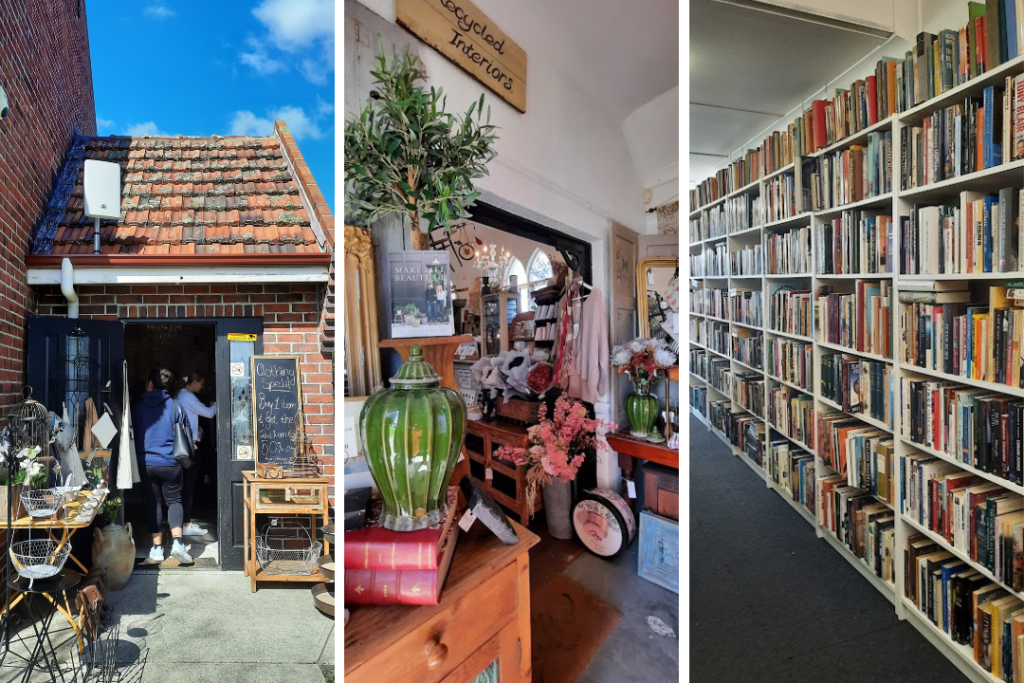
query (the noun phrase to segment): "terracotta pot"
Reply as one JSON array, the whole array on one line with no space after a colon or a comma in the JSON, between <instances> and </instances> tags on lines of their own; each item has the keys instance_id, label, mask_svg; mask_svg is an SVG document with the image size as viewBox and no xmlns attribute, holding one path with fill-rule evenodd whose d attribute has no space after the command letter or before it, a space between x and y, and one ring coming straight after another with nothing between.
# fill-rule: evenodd
<instances>
[{"instance_id":1,"label":"terracotta pot","mask_svg":"<svg viewBox=\"0 0 1024 683\"><path fill-rule=\"evenodd\" d=\"M123 527L115 524L95 529L92 551L94 569L105 568L107 572L108 589L112 591L120 591L125 587L131 575L135 560L135 545L132 536L132 528L130 522Z\"/></svg>"}]
</instances>

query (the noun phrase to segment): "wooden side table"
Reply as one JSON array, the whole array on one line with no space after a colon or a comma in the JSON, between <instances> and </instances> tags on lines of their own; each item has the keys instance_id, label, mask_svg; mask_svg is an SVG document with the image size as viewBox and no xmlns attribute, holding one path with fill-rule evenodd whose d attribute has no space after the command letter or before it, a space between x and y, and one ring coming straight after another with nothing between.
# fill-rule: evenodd
<instances>
[{"instance_id":1,"label":"wooden side table","mask_svg":"<svg viewBox=\"0 0 1024 683\"><path fill-rule=\"evenodd\" d=\"M270 479L257 478L254 471L243 471L243 493L246 510L244 517L244 539L245 575L250 577L252 593L256 593L259 582L306 582L319 583L328 581L317 568L309 575L281 575L265 573L257 561L255 540L258 532L256 521L257 514L309 516L311 537L315 540L317 526L316 519L320 515L323 525L329 524L328 479L322 477L308 478ZM325 538L323 544L323 554L328 555L331 549ZM291 493L298 489L304 494L297 497Z\"/></svg>"},{"instance_id":2,"label":"wooden side table","mask_svg":"<svg viewBox=\"0 0 1024 683\"><path fill-rule=\"evenodd\" d=\"M631 436L627 429L606 434L606 439L609 445L618 455L619 466L622 471L621 493L624 499L632 503L632 499L628 495L628 481L634 481L635 460L646 460L679 470L680 451L668 448L663 444L653 444L645 439Z\"/></svg>"},{"instance_id":3,"label":"wooden side table","mask_svg":"<svg viewBox=\"0 0 1024 683\"><path fill-rule=\"evenodd\" d=\"M471 421L467 421L467 437L463 450L471 461L477 463L478 467L469 469L475 483L486 491L497 502L515 513L523 526L528 526L530 519L526 498L526 467L517 467L513 464L496 458L493 453L501 446L524 448L528 446L527 427L496 422ZM535 503L535 512L543 508L542 498L538 493ZM493 479L488 480L485 475L488 468L492 471ZM474 473L474 468L481 476Z\"/></svg>"},{"instance_id":4,"label":"wooden side table","mask_svg":"<svg viewBox=\"0 0 1024 683\"><path fill-rule=\"evenodd\" d=\"M505 546L478 522L468 533L460 535L440 605L433 606L354 607L345 630L344 680L348 683L469 683L486 671L503 683L532 683L530 618L529 549L539 542L539 537L512 521L520 539L515 545Z\"/></svg>"}]
</instances>

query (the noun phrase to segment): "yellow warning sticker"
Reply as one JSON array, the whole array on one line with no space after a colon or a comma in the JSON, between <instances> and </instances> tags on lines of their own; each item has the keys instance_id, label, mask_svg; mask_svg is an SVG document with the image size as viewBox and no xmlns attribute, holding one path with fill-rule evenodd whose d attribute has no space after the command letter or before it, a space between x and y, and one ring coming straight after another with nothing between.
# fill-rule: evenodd
<instances>
[{"instance_id":1,"label":"yellow warning sticker","mask_svg":"<svg viewBox=\"0 0 1024 683\"><path fill-rule=\"evenodd\" d=\"M256 334L228 333L226 338L230 341L243 341L254 342L258 339Z\"/></svg>"}]
</instances>

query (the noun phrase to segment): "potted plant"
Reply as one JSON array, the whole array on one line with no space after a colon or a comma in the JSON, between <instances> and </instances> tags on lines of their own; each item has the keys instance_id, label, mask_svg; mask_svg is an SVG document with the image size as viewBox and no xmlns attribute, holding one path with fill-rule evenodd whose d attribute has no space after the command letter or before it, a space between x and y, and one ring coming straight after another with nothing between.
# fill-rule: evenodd
<instances>
[{"instance_id":1,"label":"potted plant","mask_svg":"<svg viewBox=\"0 0 1024 683\"><path fill-rule=\"evenodd\" d=\"M589 454L606 447L597 438L598 430L608 431L615 428L613 424L590 417L590 411L582 402L562 395L556 400L550 418L546 402L539 407L540 422L527 430L529 445L526 449L503 446L496 451L496 457L527 468L527 506L532 516L535 508L537 486L542 487L544 504L549 532L556 538L569 540L572 536L570 484Z\"/></svg>"},{"instance_id":2,"label":"potted plant","mask_svg":"<svg viewBox=\"0 0 1024 683\"><path fill-rule=\"evenodd\" d=\"M637 338L623 345L616 345L612 351L612 365L617 368L619 374L626 374L633 383L635 391L626 398L625 405L632 436L646 438L650 435L658 416L660 404L658 398L650 394L651 387L657 381L660 372L675 365L676 359L666 342L660 339Z\"/></svg>"},{"instance_id":3,"label":"potted plant","mask_svg":"<svg viewBox=\"0 0 1024 683\"><path fill-rule=\"evenodd\" d=\"M94 568L105 568L109 591L121 591L126 585L134 568L135 548L130 522L124 525L117 524L122 502L120 497L108 498L101 509L108 523L103 528L95 528L92 551Z\"/></svg>"},{"instance_id":4,"label":"potted plant","mask_svg":"<svg viewBox=\"0 0 1024 683\"><path fill-rule=\"evenodd\" d=\"M420 322L420 312L418 308L415 304L410 303L404 306L402 310L404 317L405 323L415 326L419 326Z\"/></svg>"},{"instance_id":5,"label":"potted plant","mask_svg":"<svg viewBox=\"0 0 1024 683\"><path fill-rule=\"evenodd\" d=\"M408 52L389 61L384 57L382 45L377 68L371 72L376 85L364 110L346 122L344 137L344 168L347 220L366 226L389 215L398 215L410 227L414 249L427 249L426 233L443 226L449 234L455 222L469 216L468 210L481 193L473 188L473 180L487 175L487 165L495 156L496 127L490 123L490 110L484 116L484 95L470 104L464 116L455 116L445 111L446 99L441 88L424 89L420 83L426 76L417 57Z\"/></svg>"}]
</instances>

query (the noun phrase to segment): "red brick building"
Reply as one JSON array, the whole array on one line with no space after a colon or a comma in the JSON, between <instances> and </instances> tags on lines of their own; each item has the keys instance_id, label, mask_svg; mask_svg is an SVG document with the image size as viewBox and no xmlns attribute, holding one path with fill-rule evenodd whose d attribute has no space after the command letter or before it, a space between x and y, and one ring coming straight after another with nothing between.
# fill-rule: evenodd
<instances>
[{"instance_id":1,"label":"red brick building","mask_svg":"<svg viewBox=\"0 0 1024 683\"><path fill-rule=\"evenodd\" d=\"M231 537L239 501L238 472L253 465L237 457L245 437L245 398L227 375L229 366L246 366L252 354L299 356L304 430L325 473L334 481L333 267L334 219L285 122L277 120L273 136L261 137L97 137L84 3L47 1L24 3L0 2L0 82L10 97L11 114L0 122L0 263L0 401L7 407L19 398L25 382L33 384L34 396L59 414L61 405L87 395L100 404L110 384L96 385L108 375L119 380L122 357L128 367L130 395L146 367L159 361L182 373L197 369L205 372L218 400L216 483L210 487L221 503L221 541L237 550L241 539ZM86 158L117 163L121 170L121 218L100 222L100 251L94 254L94 220L83 215L83 169ZM65 338L76 331L90 340L89 387L78 393L69 389L72 373L63 367ZM223 568L240 566L230 548L221 552Z\"/></svg>"}]
</instances>

